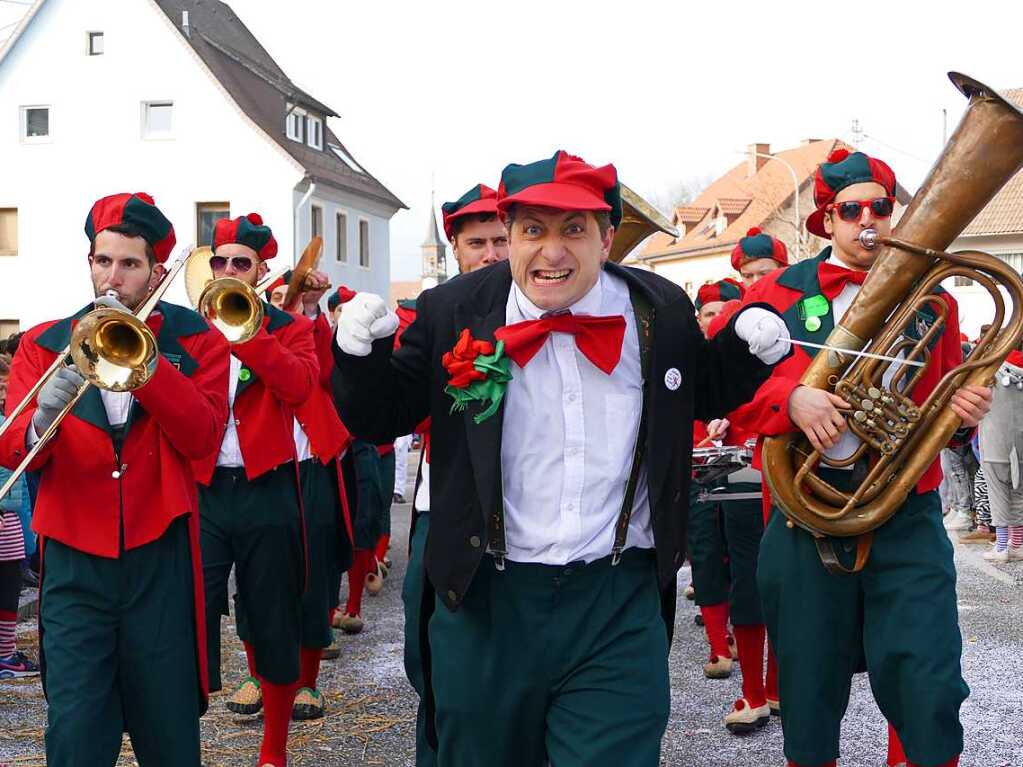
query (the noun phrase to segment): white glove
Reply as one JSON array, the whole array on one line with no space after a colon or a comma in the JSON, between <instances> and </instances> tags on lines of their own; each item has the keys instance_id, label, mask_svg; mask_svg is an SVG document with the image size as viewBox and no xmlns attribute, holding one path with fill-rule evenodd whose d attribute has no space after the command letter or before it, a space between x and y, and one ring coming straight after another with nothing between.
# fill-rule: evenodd
<instances>
[{"instance_id":1,"label":"white glove","mask_svg":"<svg viewBox=\"0 0 1023 767\"><path fill-rule=\"evenodd\" d=\"M373 341L390 336L397 330L399 323L397 315L388 309L383 299L378 295L360 292L350 301L344 304L338 324L336 337L338 345L344 353L354 356L369 356Z\"/></svg>"},{"instance_id":2,"label":"white glove","mask_svg":"<svg viewBox=\"0 0 1023 767\"><path fill-rule=\"evenodd\" d=\"M750 352L766 364L773 365L785 356L791 346L789 330L779 315L756 306L746 308L736 317L734 326L737 336L748 343Z\"/></svg>"},{"instance_id":3,"label":"white glove","mask_svg":"<svg viewBox=\"0 0 1023 767\"><path fill-rule=\"evenodd\" d=\"M37 435L42 435L49 427L68 403L73 399L85 381L74 366L68 366L59 369L41 389L37 398L37 407L32 419L32 425Z\"/></svg>"},{"instance_id":4,"label":"white glove","mask_svg":"<svg viewBox=\"0 0 1023 767\"><path fill-rule=\"evenodd\" d=\"M707 433L711 440L719 440L724 438L727 433L730 423L728 419L714 419L707 423Z\"/></svg>"}]
</instances>

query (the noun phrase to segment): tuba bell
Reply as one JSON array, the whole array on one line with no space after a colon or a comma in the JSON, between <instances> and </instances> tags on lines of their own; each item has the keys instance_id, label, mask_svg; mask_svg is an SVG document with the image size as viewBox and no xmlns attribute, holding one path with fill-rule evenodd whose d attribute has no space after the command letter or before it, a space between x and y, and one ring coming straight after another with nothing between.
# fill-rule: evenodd
<instances>
[{"instance_id":1,"label":"tuba bell","mask_svg":"<svg viewBox=\"0 0 1023 767\"><path fill-rule=\"evenodd\" d=\"M677 238L678 232L662 214L630 188L621 183L620 188L622 204L622 219L615 232L609 256L610 261L618 263L641 242L649 236L659 231Z\"/></svg>"},{"instance_id":2,"label":"tuba bell","mask_svg":"<svg viewBox=\"0 0 1023 767\"><path fill-rule=\"evenodd\" d=\"M866 231L860 238L866 248L882 248L860 291L825 343L838 350L865 351L900 360L888 362L833 350L819 352L800 380L802 384L834 392L854 406L844 414L849 429L861 442L852 457L834 461L812 449L800 432L766 439L762 453L763 473L774 501L789 520L820 539L826 536L862 536L881 526L894 514L962 422L947 406L956 389L969 384L987 384L1023 334L1023 280L1007 263L976 250L949 254L943 251L1023 165L1023 113L989 87L954 71L948 77L970 101L965 115L890 238ZM923 403L913 400L912 391L931 362L929 347L947 322L946 305L934 296L942 280L957 276L970 277L987 290L995 305L993 325L962 364L946 374ZM820 468L845 468L866 465L864 479L847 492L838 489L817 474ZM930 325L915 320L925 308L934 315ZM1003 329L1008 305L999 288L1007 291L1010 316ZM915 322L916 334L903 332Z\"/></svg>"}]
</instances>

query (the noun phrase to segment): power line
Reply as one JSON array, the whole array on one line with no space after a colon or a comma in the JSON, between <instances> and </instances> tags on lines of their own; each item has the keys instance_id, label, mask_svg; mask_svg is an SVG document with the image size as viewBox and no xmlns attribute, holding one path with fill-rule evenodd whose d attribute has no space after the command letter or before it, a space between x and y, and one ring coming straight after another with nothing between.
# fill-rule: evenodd
<instances>
[{"instance_id":1,"label":"power line","mask_svg":"<svg viewBox=\"0 0 1023 767\"><path fill-rule=\"evenodd\" d=\"M924 164L929 164L931 161L925 159L887 143L867 133L863 132L861 134L863 138L873 141L888 149L896 152Z\"/></svg>"}]
</instances>

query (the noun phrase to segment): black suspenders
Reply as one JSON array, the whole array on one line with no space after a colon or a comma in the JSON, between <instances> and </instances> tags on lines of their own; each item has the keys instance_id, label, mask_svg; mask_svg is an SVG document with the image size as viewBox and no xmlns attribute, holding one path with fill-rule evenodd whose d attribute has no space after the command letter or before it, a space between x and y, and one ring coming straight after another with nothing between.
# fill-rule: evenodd
<instances>
[{"instance_id":1,"label":"black suspenders","mask_svg":"<svg viewBox=\"0 0 1023 767\"><path fill-rule=\"evenodd\" d=\"M650 374L650 360L652 345L653 308L640 292L630 287L630 295L638 332L641 370L643 377L643 392L640 421L630 473L625 490L622 506L615 524L615 536L611 554L613 566L618 564L625 546L646 445L647 419L647 406ZM489 539L487 550L494 557L496 570L504 571L507 548L503 501L488 517Z\"/></svg>"}]
</instances>

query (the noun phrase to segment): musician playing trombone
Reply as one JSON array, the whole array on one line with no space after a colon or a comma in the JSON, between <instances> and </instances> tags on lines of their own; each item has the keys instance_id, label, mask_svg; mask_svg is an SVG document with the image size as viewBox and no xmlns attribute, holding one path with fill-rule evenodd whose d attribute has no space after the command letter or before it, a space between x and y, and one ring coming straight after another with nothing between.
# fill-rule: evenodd
<instances>
[{"instance_id":1,"label":"musician playing trombone","mask_svg":"<svg viewBox=\"0 0 1023 767\"><path fill-rule=\"evenodd\" d=\"M833 766L839 754L839 735L853 673L866 667L875 699L903 742L909 767L955 767L964 744L958 709L968 693L960 668L961 640L958 623L953 552L943 527L937 488L942 475L936 459L898 511L869 537L816 539L774 509L762 539L758 583L771 644L778 658L786 757L791 767ZM769 304L784 316L794 343L823 344L850 306L879 252L865 247L859 236L867 229L889 236L897 180L888 164L859 152L837 149L815 172L816 209L805 223L810 232L832 242L818 256L764 277L747 293L743 304ZM799 384L816 348L800 344L776 369L751 402L731 415L732 423L768 436L802 430L813 447L835 462L851 458L860 444L841 414L850 405L833 393ZM931 340L931 363L911 394L917 403L927 396L944 374L962 362L956 302L941 291L921 307L902 334L917 341L933 326L941 303L946 311L943 331ZM991 390L967 385L954 394L949 405L967 428L975 427L990 408ZM818 474L841 490L848 490L867 467L863 458L849 467L821 468Z\"/></svg>"},{"instance_id":2,"label":"musician playing trombone","mask_svg":"<svg viewBox=\"0 0 1023 767\"><path fill-rule=\"evenodd\" d=\"M47 763L53 767L112 766L117 762L124 731L128 732L139 765L200 765L198 717L205 707L205 664L199 569L197 499L191 461L217 448L227 411L227 343L194 311L161 301L145 322L155 335L159 352L151 378L135 391L113 392L90 386L28 468L42 475L32 524L42 546L45 568L41 589L40 640L45 663L44 685L49 705L46 744ZM173 227L148 194L124 194L102 198L92 208L84 226L90 241L88 262L97 305L133 312L157 286L175 241ZM67 365L50 377L0 440L0 463L13 468L58 418L84 383L80 370ZM9 413L70 345L73 330L93 306L92 302L71 316L36 326L25 334L13 363L7 407Z\"/></svg>"}]
</instances>

